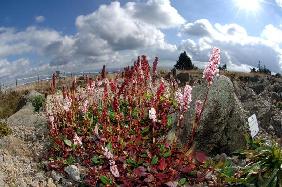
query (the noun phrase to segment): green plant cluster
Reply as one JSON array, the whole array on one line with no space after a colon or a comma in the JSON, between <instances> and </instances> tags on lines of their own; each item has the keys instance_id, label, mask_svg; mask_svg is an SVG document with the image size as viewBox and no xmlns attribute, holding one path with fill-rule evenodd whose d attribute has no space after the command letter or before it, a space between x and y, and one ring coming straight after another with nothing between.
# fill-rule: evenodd
<instances>
[{"instance_id":1,"label":"green plant cluster","mask_svg":"<svg viewBox=\"0 0 282 187\"><path fill-rule=\"evenodd\" d=\"M35 113L36 112L39 112L42 107L44 106L45 100L44 96L40 95L35 96L32 100L32 104L34 108Z\"/></svg>"},{"instance_id":2,"label":"green plant cluster","mask_svg":"<svg viewBox=\"0 0 282 187\"><path fill-rule=\"evenodd\" d=\"M234 184L242 186L275 187L282 187L282 149L280 145L276 142L267 142L261 139L252 140L251 138L247 138L248 142L248 148L235 154L241 159L243 159L247 162L245 166L239 166L235 164L229 160L221 161L213 166L218 173L219 178L226 183L230 184Z\"/></svg>"}]
</instances>

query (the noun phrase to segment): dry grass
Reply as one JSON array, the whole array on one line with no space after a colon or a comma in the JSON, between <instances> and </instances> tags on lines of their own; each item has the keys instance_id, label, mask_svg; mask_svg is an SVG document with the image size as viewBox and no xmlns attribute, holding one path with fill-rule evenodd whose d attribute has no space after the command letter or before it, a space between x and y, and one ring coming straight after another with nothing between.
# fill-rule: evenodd
<instances>
[{"instance_id":1,"label":"dry grass","mask_svg":"<svg viewBox=\"0 0 282 187\"><path fill-rule=\"evenodd\" d=\"M5 93L1 93L0 91L0 119L4 119L7 118L16 112L23 107L26 103L24 96L25 95L27 94L27 91L8 91Z\"/></svg>"}]
</instances>

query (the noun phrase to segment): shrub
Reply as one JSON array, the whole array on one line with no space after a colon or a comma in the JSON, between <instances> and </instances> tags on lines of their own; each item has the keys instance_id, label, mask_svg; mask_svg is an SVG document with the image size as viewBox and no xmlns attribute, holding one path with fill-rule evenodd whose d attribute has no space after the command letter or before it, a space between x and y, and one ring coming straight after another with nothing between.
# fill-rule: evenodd
<instances>
[{"instance_id":1,"label":"shrub","mask_svg":"<svg viewBox=\"0 0 282 187\"><path fill-rule=\"evenodd\" d=\"M44 96L40 95L35 96L32 100L32 104L34 108L35 113L36 112L39 112L42 107L43 107L45 100Z\"/></svg>"},{"instance_id":2,"label":"shrub","mask_svg":"<svg viewBox=\"0 0 282 187\"><path fill-rule=\"evenodd\" d=\"M278 143L274 142L266 142L262 140L254 141L250 139L250 145L249 149L239 153L247 159L247 166L241 169L240 174L241 172L240 178L246 184L254 184L258 186L282 186L282 151L281 147Z\"/></svg>"},{"instance_id":3,"label":"shrub","mask_svg":"<svg viewBox=\"0 0 282 187\"><path fill-rule=\"evenodd\" d=\"M6 123L0 122L0 138L4 137L5 136L9 135L13 132L12 131L8 126Z\"/></svg>"},{"instance_id":4,"label":"shrub","mask_svg":"<svg viewBox=\"0 0 282 187\"><path fill-rule=\"evenodd\" d=\"M77 87L75 80L70 89L64 87L61 95L55 90L56 80L52 81L53 94L46 104L46 109L49 119L50 136L52 140L52 145L49 151L49 169L63 172L64 165L78 163L88 168L88 172L84 180L87 185L95 186L96 184L134 186L143 185L158 186L171 181L178 181L180 185L188 182L192 184L202 182L208 169L201 167L206 158L205 154L193 150L193 146L195 135L207 98L204 102L196 101L196 113L191 135L187 145L182 145L175 139L168 140L166 136L176 123L178 130L183 126L183 114L188 110L191 99L192 86L187 85L183 88L179 88L175 80L164 81L163 79L158 79L153 70L153 77L150 73L150 67L147 58L143 56L136 61L132 67L127 67L122 74L113 79L107 79L104 74L95 80L87 79L86 88ZM210 64L204 72L204 76L211 86L219 60L219 49L214 49ZM173 116L178 117L173 122ZM156 67L157 57L154 63Z\"/></svg>"}]
</instances>

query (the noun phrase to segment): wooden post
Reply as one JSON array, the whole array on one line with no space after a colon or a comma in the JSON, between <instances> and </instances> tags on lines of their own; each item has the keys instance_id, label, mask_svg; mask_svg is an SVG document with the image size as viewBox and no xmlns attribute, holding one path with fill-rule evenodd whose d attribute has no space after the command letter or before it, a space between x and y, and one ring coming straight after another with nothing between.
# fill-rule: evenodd
<instances>
[{"instance_id":1,"label":"wooden post","mask_svg":"<svg viewBox=\"0 0 282 187\"><path fill-rule=\"evenodd\" d=\"M16 78L16 88L18 84L18 80Z\"/></svg>"}]
</instances>

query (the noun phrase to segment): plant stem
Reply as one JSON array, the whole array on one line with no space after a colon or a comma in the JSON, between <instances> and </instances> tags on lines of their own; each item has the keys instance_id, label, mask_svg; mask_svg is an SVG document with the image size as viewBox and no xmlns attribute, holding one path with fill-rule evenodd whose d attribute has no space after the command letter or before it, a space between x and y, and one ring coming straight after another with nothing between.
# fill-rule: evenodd
<instances>
[{"instance_id":1,"label":"plant stem","mask_svg":"<svg viewBox=\"0 0 282 187\"><path fill-rule=\"evenodd\" d=\"M192 128L192 132L191 137L188 144L188 147L191 147L194 142L196 134L196 131L200 123L200 122L202 115L207 103L209 91L210 91L210 86L209 84L207 92L205 96L205 99L202 106L201 111L198 117L196 115L195 117Z\"/></svg>"}]
</instances>

